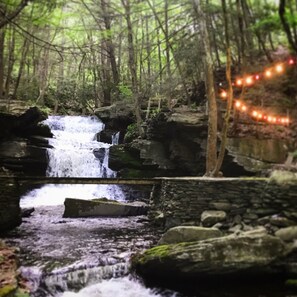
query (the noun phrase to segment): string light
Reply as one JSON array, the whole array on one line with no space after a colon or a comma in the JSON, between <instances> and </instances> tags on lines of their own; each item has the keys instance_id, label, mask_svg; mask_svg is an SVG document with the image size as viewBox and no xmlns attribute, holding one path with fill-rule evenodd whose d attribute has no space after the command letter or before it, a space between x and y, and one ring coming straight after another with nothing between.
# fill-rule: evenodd
<instances>
[{"instance_id":1,"label":"string light","mask_svg":"<svg viewBox=\"0 0 297 297\"><path fill-rule=\"evenodd\" d=\"M276 71L277 72L279 73L283 72L284 69L282 64L279 64L275 67Z\"/></svg>"},{"instance_id":2,"label":"string light","mask_svg":"<svg viewBox=\"0 0 297 297\"><path fill-rule=\"evenodd\" d=\"M253 108L251 112L249 112L249 108L241 102L238 100L236 100L234 106L235 104L235 108L242 112L245 112L253 118L257 120L264 121L266 121L271 124L278 124L287 125L291 122L290 121L288 117L283 117L272 115L265 115L260 111Z\"/></svg>"},{"instance_id":3,"label":"string light","mask_svg":"<svg viewBox=\"0 0 297 297\"><path fill-rule=\"evenodd\" d=\"M253 80L251 76L249 78L248 76L245 80L246 85L251 85L253 82Z\"/></svg>"},{"instance_id":4,"label":"string light","mask_svg":"<svg viewBox=\"0 0 297 297\"><path fill-rule=\"evenodd\" d=\"M271 77L272 75L272 74L271 70L266 70L265 73L266 78L267 77Z\"/></svg>"},{"instance_id":5,"label":"string light","mask_svg":"<svg viewBox=\"0 0 297 297\"><path fill-rule=\"evenodd\" d=\"M224 90L223 90L220 95L222 98L227 98L227 94L228 95L226 91Z\"/></svg>"}]
</instances>

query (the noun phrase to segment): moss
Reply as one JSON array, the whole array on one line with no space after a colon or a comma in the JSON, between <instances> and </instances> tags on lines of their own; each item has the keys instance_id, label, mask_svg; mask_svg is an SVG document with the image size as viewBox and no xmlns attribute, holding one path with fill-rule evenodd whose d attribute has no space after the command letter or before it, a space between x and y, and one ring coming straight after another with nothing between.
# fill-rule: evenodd
<instances>
[{"instance_id":1,"label":"moss","mask_svg":"<svg viewBox=\"0 0 297 297\"><path fill-rule=\"evenodd\" d=\"M19 289L18 289L14 297L30 297L30 294Z\"/></svg>"},{"instance_id":2,"label":"moss","mask_svg":"<svg viewBox=\"0 0 297 297\"><path fill-rule=\"evenodd\" d=\"M154 247L145 251L144 253L135 255L132 259L132 267L134 267L139 265L143 265L150 260L156 258L160 259L164 258L169 255L169 252L171 249L169 245L163 245L155 247Z\"/></svg>"},{"instance_id":3,"label":"moss","mask_svg":"<svg viewBox=\"0 0 297 297\"><path fill-rule=\"evenodd\" d=\"M288 287L292 287L297 288L297 279L288 279L287 281L286 279L285 285Z\"/></svg>"},{"instance_id":4,"label":"moss","mask_svg":"<svg viewBox=\"0 0 297 297\"><path fill-rule=\"evenodd\" d=\"M12 295L16 289L16 286L10 284L8 285L3 286L5 287L0 288L0 297L3 297L11 295L12 297Z\"/></svg>"}]
</instances>

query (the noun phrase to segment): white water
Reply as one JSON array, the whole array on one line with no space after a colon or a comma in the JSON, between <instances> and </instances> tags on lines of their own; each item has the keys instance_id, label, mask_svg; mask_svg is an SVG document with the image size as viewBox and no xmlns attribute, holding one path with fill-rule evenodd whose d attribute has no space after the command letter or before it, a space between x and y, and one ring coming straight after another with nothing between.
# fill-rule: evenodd
<instances>
[{"instance_id":1,"label":"white water","mask_svg":"<svg viewBox=\"0 0 297 297\"><path fill-rule=\"evenodd\" d=\"M161 295L154 289L145 288L138 280L132 279L128 277L124 277L124 278L105 280L99 283L85 288L81 290L77 293L69 292L65 292L61 297L154 297L160 297L165 295ZM170 296L174 297L177 294L173 293Z\"/></svg>"},{"instance_id":2,"label":"white water","mask_svg":"<svg viewBox=\"0 0 297 297\"><path fill-rule=\"evenodd\" d=\"M132 253L142 250L151 246L154 237L143 223L139 222L137 218L122 218L62 219L62 205L66 197L76 197L82 199L91 199L99 197L105 197L122 201L125 197L117 186L63 185L46 185L39 189L31 191L21 199L21 207L35 207L35 211L30 219L24 221L19 228L20 236L14 239L14 243L19 245L24 254L23 261L28 261L26 266L21 267L21 273L31 283L32 296L41 297L47 296L64 297L155 297L168 296L173 297L177 295L171 292L165 295L154 289L147 288L138 280L129 275L128 260ZM48 164L47 175L58 177L114 177L116 173L108 168L108 156L110 144L98 142L96 135L105 127L97 117L63 117L53 116L44 122L50 126L55 137L48 142L54 148L48 149ZM118 144L119 132L112 136L112 145ZM94 149L98 157L94 156Z\"/></svg>"},{"instance_id":3,"label":"white water","mask_svg":"<svg viewBox=\"0 0 297 297\"><path fill-rule=\"evenodd\" d=\"M49 144L54 147L48 150L48 161L47 176L58 177L115 177L117 174L108 168L108 157L110 144L103 143L96 140L96 134L104 129L104 124L96 117L66 116L51 116L44 123L50 126L55 138L49 139ZM118 186L102 185L98 186L94 185L47 185L41 188L31 191L21 198L21 207L32 207L50 205L58 205L63 204L66 197L71 198L77 198L89 200L91 199L105 197L109 199L120 200L124 200L124 195ZM104 154L101 160L95 157L93 150L103 150ZM118 140L118 134L113 137L113 142L115 145Z\"/></svg>"}]
</instances>

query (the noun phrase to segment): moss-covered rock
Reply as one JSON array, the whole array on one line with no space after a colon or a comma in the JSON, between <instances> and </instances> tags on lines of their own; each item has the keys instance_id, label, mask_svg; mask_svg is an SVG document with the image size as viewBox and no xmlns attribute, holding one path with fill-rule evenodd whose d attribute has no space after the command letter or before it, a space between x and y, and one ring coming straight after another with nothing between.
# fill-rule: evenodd
<instances>
[{"instance_id":1,"label":"moss-covered rock","mask_svg":"<svg viewBox=\"0 0 297 297\"><path fill-rule=\"evenodd\" d=\"M201 241L157 246L144 252L144 253L133 258L132 263L132 267L142 276L151 280L158 280L158 282L166 281L169 279L186 280L209 279L219 277L228 277L232 278L237 277L252 277L259 275L275 274L281 271L274 264L285 257L288 252L287 248L280 239L268 235L262 236L249 236L245 235L237 236L228 236Z\"/></svg>"}]
</instances>

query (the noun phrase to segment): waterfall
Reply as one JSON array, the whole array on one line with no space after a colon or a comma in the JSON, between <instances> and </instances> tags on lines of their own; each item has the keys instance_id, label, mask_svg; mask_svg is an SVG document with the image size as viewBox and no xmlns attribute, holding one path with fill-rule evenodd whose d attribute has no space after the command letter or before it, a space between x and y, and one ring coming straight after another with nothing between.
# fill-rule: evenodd
<instances>
[{"instance_id":1,"label":"waterfall","mask_svg":"<svg viewBox=\"0 0 297 297\"><path fill-rule=\"evenodd\" d=\"M35 297L87 297L146 297L175 296L175 293L164 294L154 289L148 289L138 280L129 275L129 259L132 254L139 252L151 246L156 240L156 235L152 226L137 217L121 218L62 218L64 198L70 198L91 199L99 197L105 197L118 200L123 200L124 196L119 186L103 185L47 185L31 191L21 198L21 206L36 208L31 217L24 219L22 224L14 232L9 239L11 243L20 247L21 273L31 287L30 296ZM116 173L108 167L109 148L118 142L119 133L114 134L111 145L97 140L97 134L104 129L103 123L96 117L68 116L52 116L44 122L50 127L54 137L48 141L51 147L47 150L48 160L47 176L60 177L115 177Z\"/></svg>"},{"instance_id":2,"label":"waterfall","mask_svg":"<svg viewBox=\"0 0 297 297\"><path fill-rule=\"evenodd\" d=\"M120 132L118 132L112 135L112 145L118 145L119 143Z\"/></svg>"},{"instance_id":3,"label":"waterfall","mask_svg":"<svg viewBox=\"0 0 297 297\"><path fill-rule=\"evenodd\" d=\"M48 141L52 148L47 149L48 163L47 176L58 177L115 177L117 174L108 167L109 150L110 144L97 141L96 134L104 129L104 125L97 117L69 116L50 116L44 123L50 127L54 137ZM104 185L47 185L39 189L31 191L21 199L21 207L31 207L45 205L54 205L63 204L65 197L84 199L90 199L103 197L120 201L124 200L124 196L121 190L118 186ZM119 133L116 133L113 138L113 144L118 143Z\"/></svg>"}]
</instances>

